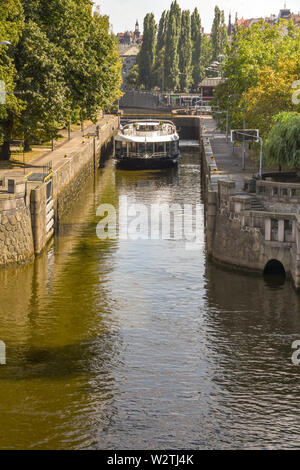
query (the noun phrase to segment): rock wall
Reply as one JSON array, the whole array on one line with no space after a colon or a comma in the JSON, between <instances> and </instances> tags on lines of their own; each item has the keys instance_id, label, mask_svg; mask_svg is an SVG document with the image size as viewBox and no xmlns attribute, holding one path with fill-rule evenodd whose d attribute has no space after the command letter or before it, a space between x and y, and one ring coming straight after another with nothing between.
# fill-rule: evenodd
<instances>
[{"instance_id":1,"label":"rock wall","mask_svg":"<svg viewBox=\"0 0 300 470\"><path fill-rule=\"evenodd\" d=\"M0 195L0 266L27 262L33 259L34 255L33 233L32 232L30 212L29 208L26 204L25 195L25 181L23 181L23 185L19 185L19 193L15 194L4 192Z\"/></svg>"}]
</instances>

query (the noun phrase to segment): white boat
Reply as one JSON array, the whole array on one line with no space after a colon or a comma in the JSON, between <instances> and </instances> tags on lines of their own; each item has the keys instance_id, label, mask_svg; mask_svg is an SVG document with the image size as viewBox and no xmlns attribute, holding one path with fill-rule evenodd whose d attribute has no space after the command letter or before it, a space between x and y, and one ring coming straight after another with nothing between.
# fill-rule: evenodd
<instances>
[{"instance_id":1,"label":"white boat","mask_svg":"<svg viewBox=\"0 0 300 470\"><path fill-rule=\"evenodd\" d=\"M177 132L176 127L171 121L132 121L121 127L115 139L114 156L117 163L117 168L122 169L134 170L157 169L172 167L176 166L180 157L179 142L179 136Z\"/></svg>"}]
</instances>

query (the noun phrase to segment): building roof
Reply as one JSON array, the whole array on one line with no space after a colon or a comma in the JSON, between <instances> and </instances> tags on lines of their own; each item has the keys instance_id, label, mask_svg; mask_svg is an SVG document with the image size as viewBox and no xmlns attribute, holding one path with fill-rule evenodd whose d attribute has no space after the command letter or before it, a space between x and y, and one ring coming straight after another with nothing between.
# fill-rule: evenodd
<instances>
[{"instance_id":1,"label":"building roof","mask_svg":"<svg viewBox=\"0 0 300 470\"><path fill-rule=\"evenodd\" d=\"M215 87L224 81L223 78L219 77L215 77L217 78L206 78L201 82L200 86L203 87Z\"/></svg>"},{"instance_id":2,"label":"building roof","mask_svg":"<svg viewBox=\"0 0 300 470\"><path fill-rule=\"evenodd\" d=\"M132 46L125 48L119 48L119 53L120 57L126 57L137 56L140 50L140 47L136 45L132 45Z\"/></svg>"}]
</instances>

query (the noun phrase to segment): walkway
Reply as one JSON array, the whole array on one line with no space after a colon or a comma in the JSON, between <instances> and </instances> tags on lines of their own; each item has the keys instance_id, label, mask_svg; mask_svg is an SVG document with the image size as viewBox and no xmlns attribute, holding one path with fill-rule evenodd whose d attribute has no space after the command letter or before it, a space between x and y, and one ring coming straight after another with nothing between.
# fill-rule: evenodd
<instances>
[{"instance_id":1,"label":"walkway","mask_svg":"<svg viewBox=\"0 0 300 470\"><path fill-rule=\"evenodd\" d=\"M202 130L204 138L206 135L209 137L214 156L218 169L218 173L221 174L228 175L232 180L237 182L238 188L243 185L245 176L251 176L254 174L258 173L259 168L246 151L246 169L243 171L242 164L242 147L235 147L233 154L233 146L230 141L230 135L227 144L226 139L226 135L218 130L216 122L211 116L202 116L201 121Z\"/></svg>"},{"instance_id":2,"label":"walkway","mask_svg":"<svg viewBox=\"0 0 300 470\"><path fill-rule=\"evenodd\" d=\"M43 173L43 169L50 166L54 171L58 169L65 160L66 155L70 157L73 152L78 151L78 147L84 143L88 142L88 138L83 138L81 130L73 132L72 131L71 140L66 140L55 149L57 150L51 151L47 150L44 154L24 165L20 164L15 166L11 169L0 169L0 179L4 177L21 176L27 175L33 172L38 173ZM110 115L106 115L97 122L100 128L100 136L102 131L108 123L111 116ZM90 125L84 129L85 134L96 132L96 125Z\"/></svg>"}]
</instances>

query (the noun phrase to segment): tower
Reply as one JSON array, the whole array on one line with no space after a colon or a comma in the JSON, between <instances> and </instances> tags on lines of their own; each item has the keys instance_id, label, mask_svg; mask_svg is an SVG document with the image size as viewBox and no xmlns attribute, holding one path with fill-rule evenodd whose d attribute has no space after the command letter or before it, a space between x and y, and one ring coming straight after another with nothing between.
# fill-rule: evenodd
<instances>
[{"instance_id":1,"label":"tower","mask_svg":"<svg viewBox=\"0 0 300 470\"><path fill-rule=\"evenodd\" d=\"M137 19L136 21L134 35L136 42L140 37L139 23Z\"/></svg>"}]
</instances>

